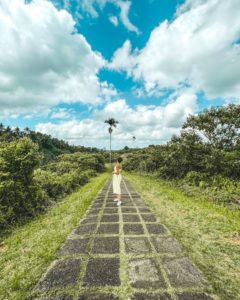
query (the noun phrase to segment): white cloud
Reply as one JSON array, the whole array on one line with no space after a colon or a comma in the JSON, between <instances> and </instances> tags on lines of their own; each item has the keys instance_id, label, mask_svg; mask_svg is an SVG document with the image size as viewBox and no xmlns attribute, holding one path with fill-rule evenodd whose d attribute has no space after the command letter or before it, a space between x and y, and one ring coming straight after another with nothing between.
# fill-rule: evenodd
<instances>
[{"instance_id":1,"label":"white cloud","mask_svg":"<svg viewBox=\"0 0 240 300\"><path fill-rule=\"evenodd\" d=\"M105 61L99 53L93 51L83 35L77 33L74 28L75 23L71 15L66 10L57 10L50 1L42 0L35 0L28 4L23 0L0 1L0 34L1 38L0 49L0 109L6 114L10 111L16 109L24 112L33 110L36 106L53 106L61 102L78 102L94 104L101 102L105 95L109 96L116 93L114 87L99 81L98 74L99 70L105 65Z\"/></svg>"},{"instance_id":2,"label":"white cloud","mask_svg":"<svg viewBox=\"0 0 240 300\"><path fill-rule=\"evenodd\" d=\"M107 3L109 3L113 5L119 9L120 10L119 15L119 17L123 25L130 31L134 32L138 34L140 33L137 27L130 21L129 17L130 9L132 2L129 0L83 0L79 1L73 0L66 0L69 6L69 2L71 3L75 3L75 6L77 6L77 12L81 12L83 11L85 12L92 17L95 18L99 17L99 11L103 10L105 7ZM115 25L116 27L118 24L118 19L113 16L109 18L109 21Z\"/></svg>"},{"instance_id":3,"label":"white cloud","mask_svg":"<svg viewBox=\"0 0 240 300\"><path fill-rule=\"evenodd\" d=\"M52 118L50 119L67 119L72 118L72 110L69 110L65 108L60 108L56 110L55 110L52 112L50 117Z\"/></svg>"},{"instance_id":4,"label":"white cloud","mask_svg":"<svg viewBox=\"0 0 240 300\"><path fill-rule=\"evenodd\" d=\"M135 57L131 54L132 49L130 40L126 40L122 47L117 50L116 51L113 56L112 61L108 64L108 68L113 70L122 71L126 71L129 77L130 76L131 76L133 69L135 66L136 61Z\"/></svg>"},{"instance_id":5,"label":"white cloud","mask_svg":"<svg viewBox=\"0 0 240 300\"><path fill-rule=\"evenodd\" d=\"M0 120L17 118L30 119L31 119L37 116L39 118L44 118L48 116L50 114L51 110L51 109L45 106L37 105L39 106L31 107L18 107L10 106L9 104L8 108L1 108L0 111Z\"/></svg>"},{"instance_id":6,"label":"white cloud","mask_svg":"<svg viewBox=\"0 0 240 300\"><path fill-rule=\"evenodd\" d=\"M129 77L130 73L136 81L143 81L146 91L150 93L165 88L177 88L185 83L189 84L197 90L203 90L209 98L220 97L238 97L240 93L240 44L235 42L240 40L240 20L239 16L240 6L239 0L224 1L218 0L197 0L199 1L188 0L184 5L179 8L175 20L172 22L165 21L153 30L149 39L145 47L140 51L136 50L131 53L131 45L128 40L114 55L110 67L120 70L125 70Z\"/></svg>"},{"instance_id":7,"label":"white cloud","mask_svg":"<svg viewBox=\"0 0 240 300\"><path fill-rule=\"evenodd\" d=\"M101 110L94 110L91 118L80 121L66 121L59 124L47 123L38 124L36 128L37 130L57 137L62 139L66 139L73 143L88 146L96 146L100 148L108 147L108 135L107 124L104 124L104 120L113 117L120 122L116 128L114 128L113 137L113 149L121 148L127 145L132 147L132 136L136 136L135 145L141 147L150 144L156 144L163 143L170 139L173 134L177 134L189 114L194 114L197 110L197 100L194 94L185 93L179 96L170 103L164 106L138 106L132 109L123 98L108 104Z\"/></svg>"},{"instance_id":8,"label":"white cloud","mask_svg":"<svg viewBox=\"0 0 240 300\"><path fill-rule=\"evenodd\" d=\"M130 22L129 17L129 12L131 4L131 2L129 1L115 1L118 6L119 6L121 10L120 15L121 20L125 27L130 31L132 31L138 34L140 33L140 32L137 27Z\"/></svg>"},{"instance_id":9,"label":"white cloud","mask_svg":"<svg viewBox=\"0 0 240 300\"><path fill-rule=\"evenodd\" d=\"M119 25L118 18L115 16L110 16L109 19L110 22L116 27Z\"/></svg>"}]
</instances>

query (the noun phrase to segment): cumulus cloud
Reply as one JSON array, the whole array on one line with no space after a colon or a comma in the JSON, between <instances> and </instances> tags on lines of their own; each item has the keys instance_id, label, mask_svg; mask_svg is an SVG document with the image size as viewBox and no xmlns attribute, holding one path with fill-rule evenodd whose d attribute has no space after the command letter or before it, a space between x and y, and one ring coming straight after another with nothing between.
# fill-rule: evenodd
<instances>
[{"instance_id":1,"label":"cumulus cloud","mask_svg":"<svg viewBox=\"0 0 240 300\"><path fill-rule=\"evenodd\" d=\"M231 97L238 97L240 92L240 46L239 42L240 36L240 20L239 16L240 4L239 0L224 1L218 0L188 0L184 5L180 6L177 12L176 17L172 22L164 21L153 30L145 47L139 51L134 50L131 54L131 45L129 41L125 42L122 48L118 49L113 57L110 67L119 70L124 70L137 81L143 81L146 91L150 93L165 88L175 88L184 85L190 85L196 89L204 91L209 98L220 97L228 98Z\"/></svg>"},{"instance_id":2,"label":"cumulus cloud","mask_svg":"<svg viewBox=\"0 0 240 300\"><path fill-rule=\"evenodd\" d=\"M112 61L108 64L108 68L113 70L122 71L126 71L129 77L130 76L131 76L136 63L136 59L134 55L131 54L132 50L131 42L128 40L126 40L122 47L116 50L113 56Z\"/></svg>"},{"instance_id":3,"label":"cumulus cloud","mask_svg":"<svg viewBox=\"0 0 240 300\"><path fill-rule=\"evenodd\" d=\"M83 35L77 33L74 27L75 23L71 15L66 10L57 10L51 2L44 0L35 0L27 4L24 0L13 0L9 1L1 1L0 6L0 34L1 38L0 49L0 108L6 115L9 110L17 108L22 111L31 110L37 106L52 106L62 102L70 103L77 102L92 104L100 103L105 96L109 97L116 93L113 86L109 86L106 82L100 82L98 75L99 70L105 65L105 61L99 53L93 51Z\"/></svg>"},{"instance_id":4,"label":"cumulus cloud","mask_svg":"<svg viewBox=\"0 0 240 300\"><path fill-rule=\"evenodd\" d=\"M141 147L150 144L156 144L163 143L170 139L173 134L177 134L189 114L194 114L197 110L197 102L196 95L188 93L183 93L166 105L164 106L145 106L141 105L133 108L128 105L124 99L120 99L116 101L107 104L102 110L96 109L93 112L91 118L80 121L68 121L58 124L50 123L44 123L38 124L36 128L38 131L52 135L62 139L66 139L73 143L78 144L95 146L101 148L108 147L108 135L107 124L104 124L104 120L113 117L119 121L117 128L114 128L113 137L113 149L121 148L127 145L132 146L132 136L136 136L135 145Z\"/></svg>"}]
</instances>

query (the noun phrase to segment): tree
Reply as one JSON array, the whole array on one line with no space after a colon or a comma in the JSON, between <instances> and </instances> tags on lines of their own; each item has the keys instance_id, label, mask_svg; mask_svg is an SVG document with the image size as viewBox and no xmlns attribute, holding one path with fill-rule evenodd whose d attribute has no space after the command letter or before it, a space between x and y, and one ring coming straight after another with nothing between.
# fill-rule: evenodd
<instances>
[{"instance_id":1,"label":"tree","mask_svg":"<svg viewBox=\"0 0 240 300\"><path fill-rule=\"evenodd\" d=\"M35 182L33 178L33 172L39 165L42 158L37 145L27 138L22 138L17 141L5 142L0 142L0 228L13 221L25 216L30 216L34 215L36 207L39 207L43 196L41 190Z\"/></svg>"},{"instance_id":2,"label":"tree","mask_svg":"<svg viewBox=\"0 0 240 300\"><path fill-rule=\"evenodd\" d=\"M183 129L190 129L204 136L210 144L217 148L230 151L236 148L239 143L240 137L240 105L236 105L230 104L231 105L220 107L214 107L210 109L204 111L200 113L196 116L190 116L187 120L183 125Z\"/></svg>"},{"instance_id":3,"label":"tree","mask_svg":"<svg viewBox=\"0 0 240 300\"><path fill-rule=\"evenodd\" d=\"M116 127L119 122L113 118L109 118L109 119L104 121L105 124L106 122L109 126L108 131L109 131L110 139L110 155L109 160L111 164L111 135L113 131L113 127L115 127L116 129Z\"/></svg>"},{"instance_id":4,"label":"tree","mask_svg":"<svg viewBox=\"0 0 240 300\"><path fill-rule=\"evenodd\" d=\"M136 137L135 136L132 137L133 145L133 147L136 139Z\"/></svg>"}]
</instances>

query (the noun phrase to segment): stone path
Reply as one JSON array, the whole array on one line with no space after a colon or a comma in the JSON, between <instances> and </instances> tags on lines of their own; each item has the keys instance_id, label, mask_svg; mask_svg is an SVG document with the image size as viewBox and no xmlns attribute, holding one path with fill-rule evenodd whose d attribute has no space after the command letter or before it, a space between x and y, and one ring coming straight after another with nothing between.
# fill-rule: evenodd
<instances>
[{"instance_id":1,"label":"stone path","mask_svg":"<svg viewBox=\"0 0 240 300\"><path fill-rule=\"evenodd\" d=\"M113 197L111 179L109 178L85 216L71 234L57 254L56 260L50 266L36 287L33 299L58 300L92 300L96 299L105 300L125 300L129 299L140 300L148 299L153 300L208 300L216 298L207 294L211 290L201 273L183 253L181 246L164 225L160 223L155 215L127 181L122 181L123 202L121 206L117 207Z\"/></svg>"}]
</instances>

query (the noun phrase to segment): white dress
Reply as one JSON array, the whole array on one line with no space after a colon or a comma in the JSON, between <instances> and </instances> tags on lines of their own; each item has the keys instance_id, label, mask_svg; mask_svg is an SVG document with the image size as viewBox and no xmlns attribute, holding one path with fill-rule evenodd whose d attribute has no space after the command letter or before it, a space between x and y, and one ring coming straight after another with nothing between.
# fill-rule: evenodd
<instances>
[{"instance_id":1,"label":"white dress","mask_svg":"<svg viewBox=\"0 0 240 300\"><path fill-rule=\"evenodd\" d=\"M116 194L121 194L121 189L120 184L121 186L122 175L120 174L113 174L113 193ZM114 170L114 172L117 172L117 169L115 165Z\"/></svg>"}]
</instances>

